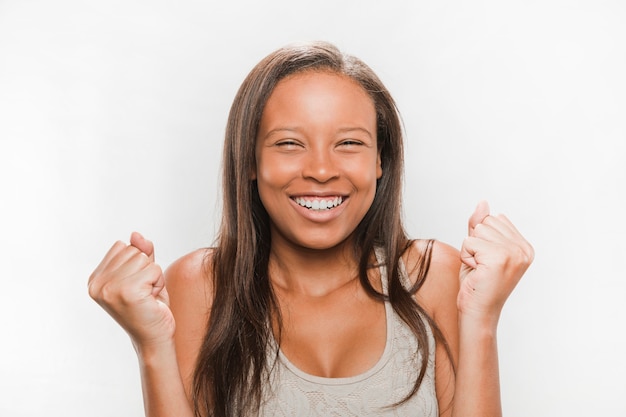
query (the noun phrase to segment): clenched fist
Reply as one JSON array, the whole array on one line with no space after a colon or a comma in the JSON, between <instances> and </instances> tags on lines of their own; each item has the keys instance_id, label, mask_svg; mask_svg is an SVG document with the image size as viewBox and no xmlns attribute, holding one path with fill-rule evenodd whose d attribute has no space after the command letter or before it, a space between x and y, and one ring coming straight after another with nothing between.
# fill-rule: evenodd
<instances>
[{"instance_id":1,"label":"clenched fist","mask_svg":"<svg viewBox=\"0 0 626 417\"><path fill-rule=\"evenodd\" d=\"M135 347L148 346L172 341L175 325L174 319L168 305L169 301L162 270L154 260L154 248L152 243L136 232L131 235L130 245L119 241L114 244L91 275L88 282L89 295L119 323L129 334Z\"/></svg>"},{"instance_id":2,"label":"clenched fist","mask_svg":"<svg viewBox=\"0 0 626 417\"><path fill-rule=\"evenodd\" d=\"M486 202L481 202L469 220L469 231L461 250L461 259L463 263L460 272L461 285L457 303L459 312L464 315L481 319L497 319L506 300L534 258L534 251L532 247L518 231L508 218L503 215L492 216L489 212L489 207Z\"/></svg>"}]
</instances>

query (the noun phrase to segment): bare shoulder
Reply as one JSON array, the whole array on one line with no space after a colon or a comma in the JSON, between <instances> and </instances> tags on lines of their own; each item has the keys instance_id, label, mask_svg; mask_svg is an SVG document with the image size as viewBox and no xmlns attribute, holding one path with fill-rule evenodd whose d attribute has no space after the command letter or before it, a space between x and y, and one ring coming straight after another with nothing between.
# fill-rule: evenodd
<instances>
[{"instance_id":1,"label":"bare shoulder","mask_svg":"<svg viewBox=\"0 0 626 417\"><path fill-rule=\"evenodd\" d=\"M191 381L197 356L204 338L211 308L213 296L212 275L212 249L199 249L180 258L171 264L165 272L166 287L169 295L169 305L176 322L175 341L178 362L186 392L190 395Z\"/></svg>"},{"instance_id":2,"label":"bare shoulder","mask_svg":"<svg viewBox=\"0 0 626 417\"><path fill-rule=\"evenodd\" d=\"M428 315L434 320L446 343L437 342L435 356L435 382L438 402L442 411L441 416L450 416L452 403L454 396L454 372L452 363L458 363L458 348L459 344L457 298L459 290L459 275L461 264L459 251L450 245L437 241L433 241L429 268L422 285L415 296L417 301L425 310ZM404 256L408 259L404 262L412 262L416 266L426 251L428 241L416 241Z\"/></svg>"},{"instance_id":3,"label":"bare shoulder","mask_svg":"<svg viewBox=\"0 0 626 417\"><path fill-rule=\"evenodd\" d=\"M194 292L199 289L208 290L212 290L212 249L198 249L176 260L169 266L165 272L166 285L169 291L182 292Z\"/></svg>"},{"instance_id":4,"label":"bare shoulder","mask_svg":"<svg viewBox=\"0 0 626 417\"><path fill-rule=\"evenodd\" d=\"M212 303L213 296L212 273L212 249L199 249L180 258L171 264L167 269L164 274L172 312L176 321L177 329L188 331L192 328L197 331L200 326L204 329Z\"/></svg>"},{"instance_id":5,"label":"bare shoulder","mask_svg":"<svg viewBox=\"0 0 626 417\"><path fill-rule=\"evenodd\" d=\"M430 270L429 272L438 275L448 275L452 274L455 281L458 280L459 271L461 266L460 251L450 245L439 241L435 241L433 246Z\"/></svg>"},{"instance_id":6,"label":"bare shoulder","mask_svg":"<svg viewBox=\"0 0 626 417\"><path fill-rule=\"evenodd\" d=\"M459 273L461 264L459 251L453 247L440 241L433 241L430 261L428 271L423 284L416 295L417 300L434 319L442 308L449 308L451 303L456 309L456 298L459 287ZM410 271L415 271L421 260L425 255L429 241L423 240L415 240L403 257L409 276L414 284L418 276Z\"/></svg>"}]
</instances>

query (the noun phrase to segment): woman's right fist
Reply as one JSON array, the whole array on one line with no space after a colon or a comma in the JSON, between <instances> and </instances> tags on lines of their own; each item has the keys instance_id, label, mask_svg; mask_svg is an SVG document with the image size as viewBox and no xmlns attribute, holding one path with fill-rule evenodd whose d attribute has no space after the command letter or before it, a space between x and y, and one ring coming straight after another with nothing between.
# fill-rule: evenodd
<instances>
[{"instance_id":1,"label":"woman's right fist","mask_svg":"<svg viewBox=\"0 0 626 417\"><path fill-rule=\"evenodd\" d=\"M114 244L91 275L88 282L89 295L126 330L136 347L149 346L171 341L173 337L175 326L174 318L169 308L169 300L162 270L154 261L154 249L152 243L136 232L131 235L130 246L119 241Z\"/></svg>"}]
</instances>

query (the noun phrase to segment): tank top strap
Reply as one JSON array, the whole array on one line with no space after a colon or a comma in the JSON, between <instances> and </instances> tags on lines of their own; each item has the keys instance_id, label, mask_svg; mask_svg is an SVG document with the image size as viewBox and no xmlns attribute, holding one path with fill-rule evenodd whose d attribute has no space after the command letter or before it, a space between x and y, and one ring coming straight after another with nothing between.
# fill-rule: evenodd
<instances>
[{"instance_id":1,"label":"tank top strap","mask_svg":"<svg viewBox=\"0 0 626 417\"><path fill-rule=\"evenodd\" d=\"M384 253L383 249L380 247L376 247L374 250L376 258L377 264L380 266L379 269L381 275L381 279L382 287L383 294L388 295L388 270ZM410 291L412 284L409 277L402 257L400 257L398 266L399 268L400 281L405 290Z\"/></svg>"},{"instance_id":2,"label":"tank top strap","mask_svg":"<svg viewBox=\"0 0 626 417\"><path fill-rule=\"evenodd\" d=\"M386 265L386 261L382 247L375 247L374 250L376 261L380 275L381 285L383 294L388 295L388 277Z\"/></svg>"}]
</instances>

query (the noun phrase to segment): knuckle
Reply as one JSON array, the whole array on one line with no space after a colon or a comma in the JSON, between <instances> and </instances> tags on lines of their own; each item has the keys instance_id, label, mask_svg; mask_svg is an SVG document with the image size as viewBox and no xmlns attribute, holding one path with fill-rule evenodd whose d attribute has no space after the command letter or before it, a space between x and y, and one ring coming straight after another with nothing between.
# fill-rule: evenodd
<instances>
[{"instance_id":1,"label":"knuckle","mask_svg":"<svg viewBox=\"0 0 626 417\"><path fill-rule=\"evenodd\" d=\"M88 293L91 298L97 301L98 300L100 295L100 291L99 289L96 285L94 281L92 281L88 283Z\"/></svg>"},{"instance_id":2,"label":"knuckle","mask_svg":"<svg viewBox=\"0 0 626 417\"><path fill-rule=\"evenodd\" d=\"M102 298L104 302L108 305L113 306L118 305L126 306L133 303L134 297L135 292L131 285L125 284L127 285L122 285L115 283L111 283L108 285L103 286L102 293Z\"/></svg>"},{"instance_id":3,"label":"knuckle","mask_svg":"<svg viewBox=\"0 0 626 417\"><path fill-rule=\"evenodd\" d=\"M137 248L133 246L131 246L133 253L132 257L138 259L149 261L149 257L143 252Z\"/></svg>"},{"instance_id":4,"label":"knuckle","mask_svg":"<svg viewBox=\"0 0 626 417\"><path fill-rule=\"evenodd\" d=\"M98 275L96 271L93 271L90 275L88 279L88 286L92 286L90 285L95 281L97 281L99 275Z\"/></svg>"},{"instance_id":5,"label":"knuckle","mask_svg":"<svg viewBox=\"0 0 626 417\"><path fill-rule=\"evenodd\" d=\"M129 269L130 273L134 272L138 272L140 270L144 268L151 262L147 255L135 248L134 249L126 262L126 265Z\"/></svg>"},{"instance_id":6,"label":"knuckle","mask_svg":"<svg viewBox=\"0 0 626 417\"><path fill-rule=\"evenodd\" d=\"M511 250L510 257L511 263L515 264L517 267L521 267L526 268L531 264L533 259L533 255L532 250L530 250L526 247L522 245L515 245Z\"/></svg>"},{"instance_id":7,"label":"knuckle","mask_svg":"<svg viewBox=\"0 0 626 417\"><path fill-rule=\"evenodd\" d=\"M532 264L532 263L534 260L535 254L534 256L534 251L529 251L531 252L526 253L525 263L528 265Z\"/></svg>"},{"instance_id":8,"label":"knuckle","mask_svg":"<svg viewBox=\"0 0 626 417\"><path fill-rule=\"evenodd\" d=\"M516 245L516 254L515 252L516 257L520 262L522 264L528 265L532 262L534 255L533 249L527 242L523 241L518 245Z\"/></svg>"},{"instance_id":9,"label":"knuckle","mask_svg":"<svg viewBox=\"0 0 626 417\"><path fill-rule=\"evenodd\" d=\"M116 300L117 296L117 292L115 286L109 282L102 285L98 294L98 299L106 304L111 304Z\"/></svg>"},{"instance_id":10,"label":"knuckle","mask_svg":"<svg viewBox=\"0 0 626 417\"><path fill-rule=\"evenodd\" d=\"M134 291L127 287L123 287L125 288L122 288L119 294L119 300L120 300L122 304L127 305L133 304L134 300Z\"/></svg>"},{"instance_id":11,"label":"knuckle","mask_svg":"<svg viewBox=\"0 0 626 417\"><path fill-rule=\"evenodd\" d=\"M480 223L476 225L474 229L474 234L476 235L480 235L484 234L485 230L486 226L487 227L485 223Z\"/></svg>"},{"instance_id":12,"label":"knuckle","mask_svg":"<svg viewBox=\"0 0 626 417\"><path fill-rule=\"evenodd\" d=\"M149 270L151 274L158 275L162 275L162 268L157 264L153 262L153 263L150 264L147 269Z\"/></svg>"},{"instance_id":13,"label":"knuckle","mask_svg":"<svg viewBox=\"0 0 626 417\"><path fill-rule=\"evenodd\" d=\"M527 251L529 263L531 263L535 258L535 250L533 246L530 243L526 242L527 247Z\"/></svg>"},{"instance_id":14,"label":"knuckle","mask_svg":"<svg viewBox=\"0 0 626 417\"><path fill-rule=\"evenodd\" d=\"M122 241L120 240L116 240L118 241L114 242L113 247L116 248L128 246Z\"/></svg>"},{"instance_id":15,"label":"knuckle","mask_svg":"<svg viewBox=\"0 0 626 417\"><path fill-rule=\"evenodd\" d=\"M142 253L139 249L134 246L130 245L129 244L126 248L127 253L128 252L133 256L141 255Z\"/></svg>"}]
</instances>

